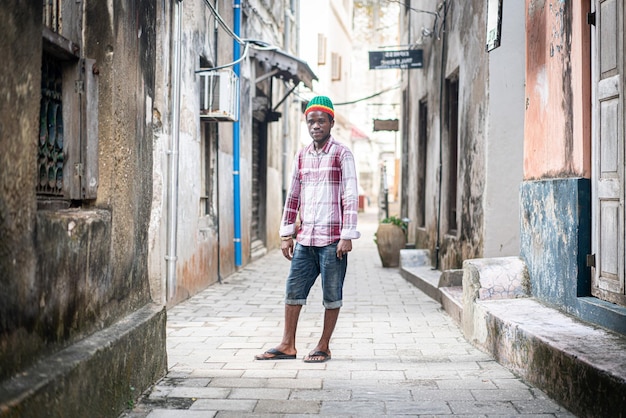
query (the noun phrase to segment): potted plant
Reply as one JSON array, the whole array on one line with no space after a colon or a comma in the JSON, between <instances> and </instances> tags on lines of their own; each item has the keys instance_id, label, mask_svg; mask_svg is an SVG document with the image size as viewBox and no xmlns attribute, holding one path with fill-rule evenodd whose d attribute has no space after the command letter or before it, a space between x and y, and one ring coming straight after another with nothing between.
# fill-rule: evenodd
<instances>
[{"instance_id":1,"label":"potted plant","mask_svg":"<svg viewBox=\"0 0 626 418\"><path fill-rule=\"evenodd\" d=\"M395 267L399 266L400 256L400 250L406 247L408 228L408 220L400 218L396 216L391 216L382 219L376 232L374 240L377 246L379 254L383 267Z\"/></svg>"}]
</instances>

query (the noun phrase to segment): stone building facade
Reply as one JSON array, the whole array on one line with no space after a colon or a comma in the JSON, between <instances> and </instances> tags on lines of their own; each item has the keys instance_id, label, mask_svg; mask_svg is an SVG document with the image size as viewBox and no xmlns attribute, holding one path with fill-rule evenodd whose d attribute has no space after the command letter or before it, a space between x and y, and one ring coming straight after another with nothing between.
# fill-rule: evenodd
<instances>
[{"instance_id":1,"label":"stone building facade","mask_svg":"<svg viewBox=\"0 0 626 418\"><path fill-rule=\"evenodd\" d=\"M0 87L3 95L1 124L4 168L0 196L0 372L0 416L115 416L166 372L165 328L166 308L227 277L279 243L278 228L283 200L281 182L299 141L302 101L291 94L296 87L310 86L316 76L297 55L298 2L234 1L101 2L56 0L37 3L5 2L0 8L3 35L0 48L4 56Z\"/></svg>"}]
</instances>

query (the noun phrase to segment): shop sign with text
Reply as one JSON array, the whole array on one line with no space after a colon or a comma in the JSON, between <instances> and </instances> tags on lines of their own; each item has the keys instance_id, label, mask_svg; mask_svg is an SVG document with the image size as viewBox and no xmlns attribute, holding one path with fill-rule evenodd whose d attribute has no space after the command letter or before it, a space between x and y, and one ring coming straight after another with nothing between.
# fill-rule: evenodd
<instances>
[{"instance_id":1,"label":"shop sign with text","mask_svg":"<svg viewBox=\"0 0 626 418\"><path fill-rule=\"evenodd\" d=\"M370 70L385 69L406 69L423 68L423 49L409 49L407 50L383 51L369 51L369 66Z\"/></svg>"}]
</instances>

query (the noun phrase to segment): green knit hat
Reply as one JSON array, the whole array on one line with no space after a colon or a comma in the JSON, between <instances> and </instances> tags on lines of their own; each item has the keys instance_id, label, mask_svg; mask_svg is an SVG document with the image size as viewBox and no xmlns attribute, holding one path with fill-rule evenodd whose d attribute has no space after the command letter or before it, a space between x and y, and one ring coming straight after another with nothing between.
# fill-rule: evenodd
<instances>
[{"instance_id":1,"label":"green knit hat","mask_svg":"<svg viewBox=\"0 0 626 418\"><path fill-rule=\"evenodd\" d=\"M309 113L313 111L321 111L326 113L330 115L334 120L334 108L332 102L328 97L324 96L316 96L310 100L305 110L305 117Z\"/></svg>"}]
</instances>

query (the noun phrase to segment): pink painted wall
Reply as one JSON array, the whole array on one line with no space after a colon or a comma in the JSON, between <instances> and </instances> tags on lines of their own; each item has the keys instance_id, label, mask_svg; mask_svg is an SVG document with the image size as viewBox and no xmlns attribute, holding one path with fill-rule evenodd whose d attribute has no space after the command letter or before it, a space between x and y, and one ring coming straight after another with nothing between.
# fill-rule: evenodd
<instances>
[{"instance_id":1,"label":"pink painted wall","mask_svg":"<svg viewBox=\"0 0 626 418\"><path fill-rule=\"evenodd\" d=\"M564 177L590 177L591 100L590 95L590 34L586 19L590 0L576 1L564 1L526 0L526 37L526 100L524 158L524 180Z\"/></svg>"}]
</instances>

